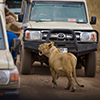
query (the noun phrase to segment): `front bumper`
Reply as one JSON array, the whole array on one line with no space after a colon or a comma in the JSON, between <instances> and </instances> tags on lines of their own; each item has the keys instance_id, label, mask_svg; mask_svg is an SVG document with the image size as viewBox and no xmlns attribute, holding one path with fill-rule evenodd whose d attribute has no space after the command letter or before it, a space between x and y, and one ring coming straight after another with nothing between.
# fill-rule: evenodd
<instances>
[{"instance_id":1,"label":"front bumper","mask_svg":"<svg viewBox=\"0 0 100 100\"><path fill-rule=\"evenodd\" d=\"M11 100L9 99L14 100L19 100L19 91L16 89L0 89L0 100Z\"/></svg>"},{"instance_id":2,"label":"front bumper","mask_svg":"<svg viewBox=\"0 0 100 100\"><path fill-rule=\"evenodd\" d=\"M25 49L28 49L34 52L37 52L38 54L38 49L39 45L45 42L47 43L51 41L50 38L50 34L54 33L58 33L61 32L65 34L70 34L74 37L73 38L72 40L68 40L64 41L62 38L62 40L56 39L58 40L53 40L54 43L55 41L55 46L58 48L68 48L68 52L74 53L76 56L82 56L88 53L95 51L97 51L99 36L99 35L98 31L94 30L77 30L63 29L51 29L47 34L46 41L42 42L43 41L29 41L25 40L25 37L24 40L23 45ZM90 32L96 32L97 36L97 41L95 42L83 42L79 40L77 40L75 33L75 31ZM40 31L44 29L36 29L30 28L26 28L25 32L27 30L40 30Z\"/></svg>"},{"instance_id":3,"label":"front bumper","mask_svg":"<svg viewBox=\"0 0 100 100\"><path fill-rule=\"evenodd\" d=\"M88 43L78 43L78 49L72 48L68 48L68 52L70 52L78 56L81 56L94 51L98 51L97 50L98 45L96 44L91 43L93 44L90 43L89 45L89 43L87 44ZM23 46L24 44L24 49L26 49L30 50L34 52L37 52L38 54L38 49L39 45L43 43L44 42L24 42ZM58 49L59 47L62 48L66 48L73 45L74 44L65 45L67 44L61 45L56 45L55 43L55 45Z\"/></svg>"}]
</instances>

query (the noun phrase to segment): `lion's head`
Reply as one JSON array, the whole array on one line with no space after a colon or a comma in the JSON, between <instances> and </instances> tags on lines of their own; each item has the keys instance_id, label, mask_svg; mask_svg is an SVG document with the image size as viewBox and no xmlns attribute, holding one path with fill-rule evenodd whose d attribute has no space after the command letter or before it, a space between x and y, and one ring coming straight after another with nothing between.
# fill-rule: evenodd
<instances>
[{"instance_id":1,"label":"lion's head","mask_svg":"<svg viewBox=\"0 0 100 100\"><path fill-rule=\"evenodd\" d=\"M44 55L48 57L49 55L49 50L53 45L54 47L54 42L49 42L51 43L46 43L39 45L39 49L38 47L39 51L39 55L41 56Z\"/></svg>"}]
</instances>

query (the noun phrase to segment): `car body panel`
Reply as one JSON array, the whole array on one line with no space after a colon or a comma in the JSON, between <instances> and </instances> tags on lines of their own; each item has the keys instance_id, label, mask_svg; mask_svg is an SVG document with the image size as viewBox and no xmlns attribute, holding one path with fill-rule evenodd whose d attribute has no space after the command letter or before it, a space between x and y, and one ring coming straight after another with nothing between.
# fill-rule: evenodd
<instances>
[{"instance_id":1,"label":"car body panel","mask_svg":"<svg viewBox=\"0 0 100 100\"><path fill-rule=\"evenodd\" d=\"M1 19L0 28L2 30L0 30L3 37L3 41L5 45L6 46L2 49L0 49L0 71L4 71L2 70L6 71L15 70L18 72L17 66L15 66L13 59L13 58L9 49L8 40L6 30L5 15L4 9L5 5L5 0L0 0L0 21ZM20 78L18 75L18 82L16 84L12 84L0 85L0 93L2 93L1 89L5 90L3 89L9 89L8 91L10 94L10 89L16 89L14 90L18 89L20 86ZM2 75L1 78L2 80ZM15 93L14 95L16 95ZM3 92L4 94L4 91Z\"/></svg>"},{"instance_id":2,"label":"car body panel","mask_svg":"<svg viewBox=\"0 0 100 100\"><path fill-rule=\"evenodd\" d=\"M78 23L66 22L35 22L31 21L33 22L29 21L29 23L27 25L28 28L31 28L29 27L34 28L46 28L49 29L56 28L60 29L58 28L63 29L92 29L91 25L90 24L82 23L83 24Z\"/></svg>"}]
</instances>

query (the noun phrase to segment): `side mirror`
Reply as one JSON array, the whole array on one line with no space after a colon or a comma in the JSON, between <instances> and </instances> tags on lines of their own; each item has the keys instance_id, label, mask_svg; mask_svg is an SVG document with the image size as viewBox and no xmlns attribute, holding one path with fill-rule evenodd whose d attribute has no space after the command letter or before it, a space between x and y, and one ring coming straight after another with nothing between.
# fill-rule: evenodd
<instances>
[{"instance_id":1,"label":"side mirror","mask_svg":"<svg viewBox=\"0 0 100 100\"><path fill-rule=\"evenodd\" d=\"M18 14L18 22L23 22L23 18L24 14Z\"/></svg>"},{"instance_id":2,"label":"side mirror","mask_svg":"<svg viewBox=\"0 0 100 100\"><path fill-rule=\"evenodd\" d=\"M92 16L91 19L90 25L91 24L96 24L96 16Z\"/></svg>"},{"instance_id":3,"label":"side mirror","mask_svg":"<svg viewBox=\"0 0 100 100\"><path fill-rule=\"evenodd\" d=\"M21 44L21 40L17 38L14 38L12 43L11 52L18 52L19 54Z\"/></svg>"}]
</instances>

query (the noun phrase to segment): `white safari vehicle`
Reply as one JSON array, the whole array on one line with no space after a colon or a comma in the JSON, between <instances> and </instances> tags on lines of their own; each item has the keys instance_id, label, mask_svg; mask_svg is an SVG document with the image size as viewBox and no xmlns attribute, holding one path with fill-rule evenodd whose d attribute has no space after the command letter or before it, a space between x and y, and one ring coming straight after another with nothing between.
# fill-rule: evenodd
<instances>
[{"instance_id":1,"label":"white safari vehicle","mask_svg":"<svg viewBox=\"0 0 100 100\"><path fill-rule=\"evenodd\" d=\"M38 46L43 43L46 42L52 41L54 42L56 47L58 48L63 52L70 52L74 54L75 54L78 59L77 68L81 68L84 67L85 76L95 77L96 63L96 54L98 42L98 31L93 29L91 25L92 24L96 24L96 17L94 16L91 17L91 22L89 19L88 11L87 7L86 0L23 0L21 9L21 13L18 17L20 22L22 21L23 22L23 26L24 32L22 48L21 57L21 73L24 74L29 74L31 69L31 66L34 61L39 61L43 63L43 62L47 64L48 63L48 59L44 56L40 57L38 54Z\"/></svg>"},{"instance_id":2,"label":"white safari vehicle","mask_svg":"<svg viewBox=\"0 0 100 100\"><path fill-rule=\"evenodd\" d=\"M16 100L16 99L18 100L19 96L19 92L18 89L20 86L20 82L19 73L17 69L17 68L14 63L13 58L9 49L8 41L7 36L6 29L5 24L6 26L5 21L4 7L4 5L5 7L4 2L3 0L0 0L0 96L0 100L2 100L1 98L3 98L3 100L5 100L6 97L6 100L10 100L9 98L13 98L11 100Z\"/></svg>"}]
</instances>

